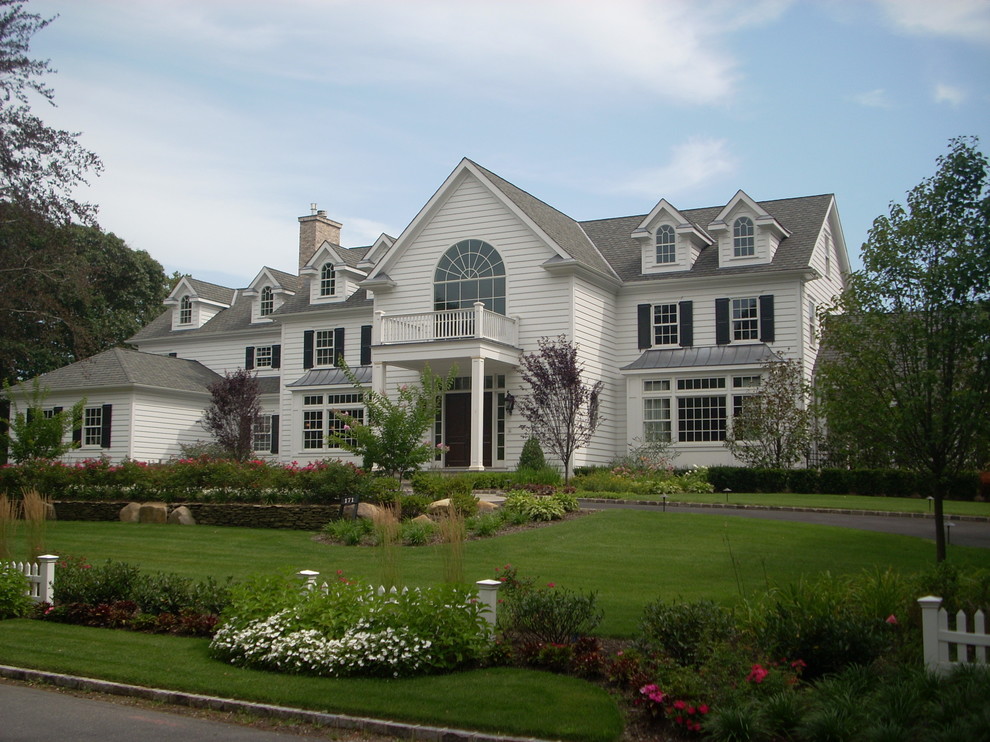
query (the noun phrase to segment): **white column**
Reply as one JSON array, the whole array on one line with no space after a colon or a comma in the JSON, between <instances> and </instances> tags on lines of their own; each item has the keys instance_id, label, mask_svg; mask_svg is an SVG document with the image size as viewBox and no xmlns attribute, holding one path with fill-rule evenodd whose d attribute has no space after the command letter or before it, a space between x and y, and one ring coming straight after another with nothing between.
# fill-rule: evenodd
<instances>
[{"instance_id":1,"label":"white column","mask_svg":"<svg viewBox=\"0 0 990 742\"><path fill-rule=\"evenodd\" d=\"M502 584L500 581L491 579L476 581L476 585L479 601L485 608L482 612L483 616L489 624L490 631L494 632L497 621L497 593Z\"/></svg>"},{"instance_id":2,"label":"white column","mask_svg":"<svg viewBox=\"0 0 990 742\"><path fill-rule=\"evenodd\" d=\"M385 363L380 361L373 361L372 366L372 382L371 386L372 390L383 396L385 395L387 376L387 367Z\"/></svg>"},{"instance_id":3,"label":"white column","mask_svg":"<svg viewBox=\"0 0 990 742\"><path fill-rule=\"evenodd\" d=\"M925 596L917 600L922 612L922 632L924 661L928 670L937 673L943 672L940 651L939 628L939 610L943 600L939 597L931 596Z\"/></svg>"},{"instance_id":4,"label":"white column","mask_svg":"<svg viewBox=\"0 0 990 742\"><path fill-rule=\"evenodd\" d=\"M483 459L484 433L484 401L485 397L484 382L485 361L484 357L473 357L471 361L472 374L471 379L471 457L470 470L479 471L484 470Z\"/></svg>"},{"instance_id":5,"label":"white column","mask_svg":"<svg viewBox=\"0 0 990 742\"><path fill-rule=\"evenodd\" d=\"M54 594L55 574L56 564L59 558L57 555L47 554L45 555L37 556L39 584L39 598L38 602L47 603L54 603Z\"/></svg>"}]
</instances>

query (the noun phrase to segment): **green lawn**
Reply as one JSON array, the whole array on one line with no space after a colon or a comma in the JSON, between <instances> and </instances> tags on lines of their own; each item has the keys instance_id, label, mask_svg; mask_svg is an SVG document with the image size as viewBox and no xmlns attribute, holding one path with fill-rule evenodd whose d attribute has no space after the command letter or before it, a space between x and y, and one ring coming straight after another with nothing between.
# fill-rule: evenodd
<instances>
[{"instance_id":1,"label":"green lawn","mask_svg":"<svg viewBox=\"0 0 990 742\"><path fill-rule=\"evenodd\" d=\"M770 584L782 585L819 572L850 573L877 566L913 572L928 568L934 561L933 543L916 538L797 523L755 520L714 514L699 515L625 510L609 510L551 526L468 543L465 550L465 575L471 580L494 577L496 566L513 563L521 573L574 589L597 591L606 615L600 631L607 636L633 636L644 605L658 597L694 599L709 598L728 603ZM293 572L309 568L329 577L342 569L348 576L373 581L380 576L377 548L333 546L318 543L309 532L209 527L173 527L144 524L62 522L50 523L45 548L62 556L84 556L92 562L114 559L136 564L146 569L175 572L189 577L242 577L261 572ZM435 583L443 573L441 553L437 547L404 547L398 552L402 581L411 586ZM952 546L950 558L962 565L987 566L987 551Z\"/></svg>"},{"instance_id":2,"label":"green lawn","mask_svg":"<svg viewBox=\"0 0 990 742\"><path fill-rule=\"evenodd\" d=\"M831 495L776 493L717 493L704 493L678 494L668 496L668 503L710 503L783 507L800 507L845 510L868 510L890 512L931 513L931 505L927 499L899 497L878 497L851 495ZM943 510L946 514L990 517L990 502L945 501ZM630 493L618 493L617 498L642 501L661 502L661 497L654 495L641 495ZM578 497L596 498L603 493L577 492Z\"/></svg>"},{"instance_id":3,"label":"green lawn","mask_svg":"<svg viewBox=\"0 0 990 742\"><path fill-rule=\"evenodd\" d=\"M493 732L509 735L594 742L613 740L621 733L622 723L616 703L603 689L579 679L541 672L500 668L397 680L320 678L273 673L228 666L207 657L207 639L171 637L23 620L0 621L0 663L134 684L326 712Z\"/></svg>"}]
</instances>

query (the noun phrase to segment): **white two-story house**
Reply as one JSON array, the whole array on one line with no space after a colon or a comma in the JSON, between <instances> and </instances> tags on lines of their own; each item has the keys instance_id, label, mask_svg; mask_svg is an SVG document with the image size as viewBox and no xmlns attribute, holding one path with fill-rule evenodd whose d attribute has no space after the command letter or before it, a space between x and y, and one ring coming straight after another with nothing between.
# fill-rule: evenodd
<instances>
[{"instance_id":1,"label":"white two-story house","mask_svg":"<svg viewBox=\"0 0 990 742\"><path fill-rule=\"evenodd\" d=\"M586 381L604 381L600 403L603 420L591 444L575 453L574 466L603 464L652 436L671 440L679 465L733 463L722 442L743 397L759 385L761 365L780 357L800 360L810 377L817 353L816 310L841 292L849 260L833 195L757 201L741 190L724 204L683 210L662 199L648 214L578 222L466 158L454 170L397 239L384 235L366 248L341 248L340 225L320 210L301 218L297 275L263 267L247 288L231 289L185 277L172 291L163 314L129 340L137 350L115 349L42 376L52 405L67 407L84 396L88 405L79 447L66 457L157 460L179 455L181 445L208 438L198 421L209 400L207 384L228 370L252 368L261 380L265 413L256 430L257 455L302 462L347 455L327 445L326 435L340 424L335 412L363 415L361 387L388 392L415 381L426 364L441 375L456 367L456 384L446 395L432 436L448 449L437 465L452 470L513 469L527 435L524 419L514 410L514 400L528 392L519 375L520 356L537 351L540 338L563 336L577 346ZM342 359L362 383L356 388L340 368Z\"/></svg>"}]
</instances>

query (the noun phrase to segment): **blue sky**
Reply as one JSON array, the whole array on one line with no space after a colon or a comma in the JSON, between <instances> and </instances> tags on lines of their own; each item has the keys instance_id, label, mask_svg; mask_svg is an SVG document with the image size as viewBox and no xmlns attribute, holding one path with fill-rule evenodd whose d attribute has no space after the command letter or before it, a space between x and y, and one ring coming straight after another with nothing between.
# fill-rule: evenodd
<instances>
[{"instance_id":1,"label":"blue sky","mask_svg":"<svg viewBox=\"0 0 990 742\"><path fill-rule=\"evenodd\" d=\"M469 157L577 220L646 213L663 197L680 210L724 204L740 187L757 201L834 192L854 267L872 221L933 171L952 136L978 135L984 152L990 152L990 0L361 0L31 0L28 10L58 18L32 42L34 56L51 59L57 109L37 110L50 124L81 132L81 142L102 157L107 171L82 195L100 206L100 224L174 270L235 287L246 285L264 265L295 272L299 217L315 202L342 225L345 246L369 245L382 231L397 237L462 158Z\"/></svg>"}]
</instances>

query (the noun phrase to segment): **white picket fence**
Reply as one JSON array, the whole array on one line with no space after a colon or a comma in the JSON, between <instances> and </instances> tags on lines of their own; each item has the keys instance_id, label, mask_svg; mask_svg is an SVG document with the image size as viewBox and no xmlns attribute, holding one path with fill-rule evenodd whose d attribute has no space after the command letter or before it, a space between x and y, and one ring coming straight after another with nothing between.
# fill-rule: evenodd
<instances>
[{"instance_id":1,"label":"white picket fence","mask_svg":"<svg viewBox=\"0 0 990 742\"><path fill-rule=\"evenodd\" d=\"M969 622L966 614L961 609L955 616L955 630L949 630L949 617L947 611L941 607L942 597L926 596L918 599L922 612L923 649L926 667L933 672L944 674L960 664L974 663L987 664L987 647L990 647L990 637L986 630L986 618L983 611L979 610L973 615L972 630L967 629Z\"/></svg>"},{"instance_id":2,"label":"white picket fence","mask_svg":"<svg viewBox=\"0 0 990 742\"><path fill-rule=\"evenodd\" d=\"M502 584L499 580L487 579L475 582L478 602L483 606L482 614L493 630L497 619L497 593ZM303 588L308 590L315 589L327 590L330 586L325 582L320 584L318 580L320 573L312 570L302 570L296 573L303 582ZM387 589L382 585L372 589L379 596L387 594L405 594L409 591L409 587L404 587L400 590L395 587Z\"/></svg>"},{"instance_id":3,"label":"white picket fence","mask_svg":"<svg viewBox=\"0 0 990 742\"><path fill-rule=\"evenodd\" d=\"M18 570L28 578L29 586L28 594L35 603L53 603L54 597L55 567L59 557L51 554L37 557L36 562L5 562L4 566Z\"/></svg>"}]
</instances>

